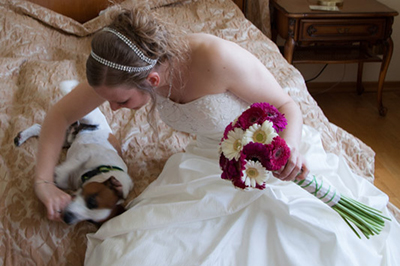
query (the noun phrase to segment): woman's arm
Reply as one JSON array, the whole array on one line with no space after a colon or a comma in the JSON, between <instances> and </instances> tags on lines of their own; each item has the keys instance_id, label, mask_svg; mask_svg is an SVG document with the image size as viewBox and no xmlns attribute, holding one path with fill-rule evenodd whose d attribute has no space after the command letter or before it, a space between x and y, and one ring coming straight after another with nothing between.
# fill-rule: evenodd
<instances>
[{"instance_id":1,"label":"woman's arm","mask_svg":"<svg viewBox=\"0 0 400 266\"><path fill-rule=\"evenodd\" d=\"M213 56L213 73L225 81L226 89L230 91L250 104L256 102L267 102L275 106L287 118L288 124L285 130L280 134L291 148L291 156L286 166L275 173L275 176L283 180L293 180L296 176L300 179L304 178L309 172L307 165L303 157L299 152L299 147L301 139L302 125L303 124L302 115L299 107L288 94L284 91L270 72L255 56L235 43L230 42L219 39L217 45L213 45L214 49L211 49Z\"/></svg>"},{"instance_id":2,"label":"woman's arm","mask_svg":"<svg viewBox=\"0 0 400 266\"><path fill-rule=\"evenodd\" d=\"M70 196L58 188L54 184L54 170L59 158L60 153L63 145L66 131L71 124L78 120L104 102L87 83L81 83L73 90L53 106L48 112L42 125L39 141L35 174L35 193L45 206L47 210L48 218L52 220L60 220L60 215L59 211L63 210L70 201Z\"/></svg>"}]
</instances>

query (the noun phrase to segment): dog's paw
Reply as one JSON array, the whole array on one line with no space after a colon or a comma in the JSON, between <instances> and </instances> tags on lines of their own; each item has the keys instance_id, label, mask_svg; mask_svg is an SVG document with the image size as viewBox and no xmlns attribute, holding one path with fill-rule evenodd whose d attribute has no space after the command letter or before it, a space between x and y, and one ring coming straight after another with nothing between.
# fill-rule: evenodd
<instances>
[{"instance_id":1,"label":"dog's paw","mask_svg":"<svg viewBox=\"0 0 400 266\"><path fill-rule=\"evenodd\" d=\"M61 170L60 167L57 167L55 168L54 179L57 186L58 187L62 189L67 189L68 187L68 174L65 174L65 170L64 172L62 168Z\"/></svg>"},{"instance_id":2,"label":"dog's paw","mask_svg":"<svg viewBox=\"0 0 400 266\"><path fill-rule=\"evenodd\" d=\"M23 131L19 132L15 138L14 139L14 144L17 148L18 147L23 143L21 134L22 132Z\"/></svg>"},{"instance_id":3,"label":"dog's paw","mask_svg":"<svg viewBox=\"0 0 400 266\"><path fill-rule=\"evenodd\" d=\"M30 138L39 136L41 129L41 125L37 124L35 124L30 127L22 131L20 131L14 139L14 143L17 147L21 145Z\"/></svg>"},{"instance_id":4,"label":"dog's paw","mask_svg":"<svg viewBox=\"0 0 400 266\"><path fill-rule=\"evenodd\" d=\"M60 89L64 95L68 94L71 91L79 84L79 81L77 80L65 80L61 82L60 83Z\"/></svg>"}]
</instances>

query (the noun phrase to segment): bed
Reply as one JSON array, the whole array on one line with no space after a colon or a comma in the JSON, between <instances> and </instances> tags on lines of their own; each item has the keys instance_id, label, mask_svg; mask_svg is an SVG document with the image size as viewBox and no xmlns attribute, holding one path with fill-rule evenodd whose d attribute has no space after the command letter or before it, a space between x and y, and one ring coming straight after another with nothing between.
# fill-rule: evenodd
<instances>
[{"instance_id":1,"label":"bed","mask_svg":"<svg viewBox=\"0 0 400 266\"><path fill-rule=\"evenodd\" d=\"M94 18L82 23L33 3L20 0L0 0L0 126L0 192L1 196L0 205L0 264L5 266L16 265L83 265L86 247L86 235L97 230L96 226L88 222L83 222L73 226L50 221L46 217L44 207L34 195L33 184L37 139L31 139L20 147L14 147L13 138L17 133L33 123L41 123L49 107L62 97L57 85L63 80L72 79L85 80L85 61L90 51L90 41L92 35L110 22L108 14L114 7L110 7ZM245 17L241 9L230 0L156 0L149 1L153 11L169 21L182 25L187 32L207 32L235 42L249 50L257 56L273 74L281 85L301 107L305 124L317 129L322 134L323 144L326 151L342 155L354 172L373 183L374 165L374 153L372 149L344 130L330 123L308 92L304 81L300 73L282 57L277 47L268 37L269 27L262 23L264 28L260 30ZM158 120L160 142L145 119L148 106L138 111L121 110L113 113L105 103L101 108L122 145L123 157L127 164L135 185L126 202L128 203L142 192L160 173L167 158L173 154L183 150L193 136L175 131ZM252 6L247 5L248 17L255 21L265 21L269 17L267 0L252 1ZM400 211L390 204L390 208L400 222ZM123 5L134 5L136 1L124 1ZM254 3L258 3L263 9L259 9Z\"/></svg>"}]
</instances>

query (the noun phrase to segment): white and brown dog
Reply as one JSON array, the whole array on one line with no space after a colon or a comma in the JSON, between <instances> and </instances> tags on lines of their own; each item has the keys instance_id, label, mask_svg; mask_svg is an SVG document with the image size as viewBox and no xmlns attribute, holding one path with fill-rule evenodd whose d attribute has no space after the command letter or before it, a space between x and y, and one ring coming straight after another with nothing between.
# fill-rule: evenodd
<instances>
[{"instance_id":1,"label":"white and brown dog","mask_svg":"<svg viewBox=\"0 0 400 266\"><path fill-rule=\"evenodd\" d=\"M102 223L123 212L122 202L133 187L133 183L127 172L127 167L120 155L116 141L111 129L105 117L100 110L97 108L74 124L68 129L64 146L70 146L67 152L66 160L56 167L55 172L55 181L58 187L65 190L70 190L74 191L71 201L62 214L63 220L68 224L74 224L84 220L88 220L98 223ZM41 127L38 123L29 128L20 132L14 140L15 144L18 146L25 142L28 138L39 135ZM60 84L61 89L65 94L70 91L77 85L78 81L65 81Z\"/></svg>"}]
</instances>

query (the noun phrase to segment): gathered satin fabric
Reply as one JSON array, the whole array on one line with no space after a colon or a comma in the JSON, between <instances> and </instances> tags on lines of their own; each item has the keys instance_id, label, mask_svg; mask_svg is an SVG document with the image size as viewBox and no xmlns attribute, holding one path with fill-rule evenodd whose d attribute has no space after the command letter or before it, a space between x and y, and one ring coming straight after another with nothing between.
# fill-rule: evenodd
<instances>
[{"instance_id":1,"label":"gathered satin fabric","mask_svg":"<svg viewBox=\"0 0 400 266\"><path fill-rule=\"evenodd\" d=\"M397 249L400 232L400 225L394 218L386 224L380 235L359 239L339 215L327 205L292 182L286 182L273 178L269 179L265 190L253 190L245 191L234 188L230 181L222 180L219 165L218 143L222 135L221 130L248 106L229 92L204 97L188 104L178 104L159 96L158 107L162 119L171 126L190 133L202 132L187 148L186 152L173 155L167 162L160 176L138 197L129 204L126 212L104 224L97 232L88 235L88 245L85 261L86 265L239 265L353 265L400 265L400 254ZM303 126L301 150L308 162L312 173L323 176L343 194L358 200L382 211L384 215L391 216L387 208L388 197L365 179L354 174L340 156L326 153L323 149L319 132L308 126ZM183 117L184 123L178 118Z\"/></svg>"}]
</instances>

